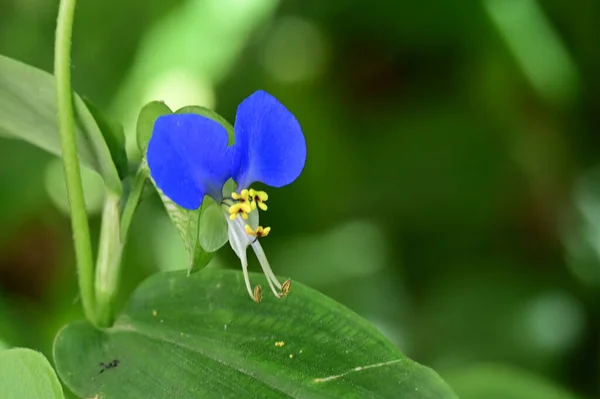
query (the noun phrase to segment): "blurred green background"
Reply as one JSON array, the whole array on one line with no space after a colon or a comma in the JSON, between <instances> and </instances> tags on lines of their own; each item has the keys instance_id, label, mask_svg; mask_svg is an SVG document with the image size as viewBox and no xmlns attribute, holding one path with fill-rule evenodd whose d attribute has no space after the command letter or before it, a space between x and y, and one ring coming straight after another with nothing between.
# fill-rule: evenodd
<instances>
[{"instance_id":1,"label":"blurred green background","mask_svg":"<svg viewBox=\"0 0 600 399\"><path fill-rule=\"evenodd\" d=\"M265 89L280 99L299 119L307 138L308 156L305 172L292 186L270 191L269 210L261 219L274 230L263 244L275 272L317 288L370 320L410 357L436 369L465 398L568 398L559 386L583 398L600 395L600 157L598 133L600 126L600 2L552 0L419 1L217 0L80 1L75 19L72 68L75 89L125 125L132 167L139 160L134 137L137 114L145 102L162 99L173 108L194 104L214 108L233 123L237 103L257 89ZM55 158L24 143L0 138L0 346L34 347L50 357L53 337L63 324L81 316L60 163ZM185 251L156 194L146 197L136 215L124 259L121 304L143 278L155 272L186 267ZM51 72L57 0L0 0L0 53ZM85 176L92 228L97 234L102 193L96 175ZM234 253L226 246L208 267L238 267Z\"/></svg>"}]
</instances>

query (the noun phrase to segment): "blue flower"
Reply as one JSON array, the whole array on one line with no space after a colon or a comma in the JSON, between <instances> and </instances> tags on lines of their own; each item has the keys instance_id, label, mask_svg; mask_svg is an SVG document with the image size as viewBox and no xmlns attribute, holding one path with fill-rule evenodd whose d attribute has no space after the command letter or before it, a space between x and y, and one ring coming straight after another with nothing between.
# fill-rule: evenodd
<instances>
[{"instance_id":1,"label":"blue flower","mask_svg":"<svg viewBox=\"0 0 600 399\"><path fill-rule=\"evenodd\" d=\"M228 226L229 242L241 261L248 294L258 303L262 297L262 290L259 285L252 289L248 276L246 250L251 245L256 254L272 291L278 297L286 295L290 288L289 280L281 284L272 271L258 239L269 235L270 227L258 226L258 209L266 210L267 193L250 188L253 183L261 183L273 187L282 187L295 181L304 168L306 156L306 144L300 125L294 116L274 97L263 91L257 91L244 100L238 107L234 127L235 143L229 147L227 131L221 124L209 118L195 114L174 114L158 117L147 149L147 159L152 178L159 189L176 204L190 210L199 209L206 194L221 204ZM223 192L223 186L231 177L237 185L237 191L230 194Z\"/></svg>"}]
</instances>

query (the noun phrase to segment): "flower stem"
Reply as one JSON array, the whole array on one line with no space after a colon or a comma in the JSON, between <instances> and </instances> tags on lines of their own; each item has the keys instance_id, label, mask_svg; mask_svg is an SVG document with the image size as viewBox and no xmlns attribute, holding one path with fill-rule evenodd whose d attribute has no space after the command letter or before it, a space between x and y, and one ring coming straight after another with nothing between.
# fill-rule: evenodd
<instances>
[{"instance_id":1,"label":"flower stem","mask_svg":"<svg viewBox=\"0 0 600 399\"><path fill-rule=\"evenodd\" d=\"M130 225L144 188L147 179L149 175L149 169L144 161L139 167L134 179L132 187L126 201L122 214L120 226L120 238L122 243L125 243Z\"/></svg>"},{"instance_id":2,"label":"flower stem","mask_svg":"<svg viewBox=\"0 0 600 399\"><path fill-rule=\"evenodd\" d=\"M120 239L119 224L119 205L120 197L108 192L105 200L102 217L102 222L100 234L100 241L96 266L95 288L97 309L97 323L99 327L107 327L111 326L114 319L114 301L118 288L120 276L121 257L123 245Z\"/></svg>"},{"instance_id":3,"label":"flower stem","mask_svg":"<svg viewBox=\"0 0 600 399\"><path fill-rule=\"evenodd\" d=\"M61 139L63 165L65 173L67 190L70 207L74 243L80 293L85 317L91 322L95 324L95 301L93 279L93 262L88 221L85 205L75 138L70 69L70 56L72 29L76 0L60 0L55 43L55 57L54 68L56 83L58 120Z\"/></svg>"}]
</instances>

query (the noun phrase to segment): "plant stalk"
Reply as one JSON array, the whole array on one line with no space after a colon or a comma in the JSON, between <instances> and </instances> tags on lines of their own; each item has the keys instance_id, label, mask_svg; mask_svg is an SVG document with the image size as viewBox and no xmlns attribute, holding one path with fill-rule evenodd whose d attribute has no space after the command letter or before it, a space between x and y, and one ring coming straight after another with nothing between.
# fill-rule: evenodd
<instances>
[{"instance_id":1,"label":"plant stalk","mask_svg":"<svg viewBox=\"0 0 600 399\"><path fill-rule=\"evenodd\" d=\"M112 194L107 190L103 211L97 262L96 267L95 290L96 296L98 327L107 327L111 326L114 320L114 300L119 286L120 274L121 258L123 247L120 237L119 205L120 197Z\"/></svg>"},{"instance_id":2,"label":"plant stalk","mask_svg":"<svg viewBox=\"0 0 600 399\"><path fill-rule=\"evenodd\" d=\"M130 192L123 209L120 226L120 234L121 242L125 243L132 220L143 192L146 181L149 175L149 171L145 161L139 166L139 167L135 176Z\"/></svg>"},{"instance_id":3,"label":"plant stalk","mask_svg":"<svg viewBox=\"0 0 600 399\"><path fill-rule=\"evenodd\" d=\"M77 153L71 83L71 56L70 58L72 30L76 0L60 0L55 43L55 52L54 71L56 82L58 123L60 132L61 140L63 165L65 173L67 190L70 209L80 294L85 317L92 323L96 324L93 276L94 268L89 228L82 185L79 160Z\"/></svg>"}]
</instances>

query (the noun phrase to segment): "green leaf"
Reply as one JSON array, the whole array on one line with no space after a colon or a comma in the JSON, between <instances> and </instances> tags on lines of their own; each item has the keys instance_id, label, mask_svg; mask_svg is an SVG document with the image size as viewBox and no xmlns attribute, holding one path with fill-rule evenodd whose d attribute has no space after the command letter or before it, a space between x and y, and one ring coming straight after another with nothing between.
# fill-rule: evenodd
<instances>
[{"instance_id":1,"label":"green leaf","mask_svg":"<svg viewBox=\"0 0 600 399\"><path fill-rule=\"evenodd\" d=\"M576 396L555 385L541 377L526 371L516 370L502 365L481 365L445 375L447 380L455 390L461 399L478 399L482 398L489 399L578 399Z\"/></svg>"},{"instance_id":2,"label":"green leaf","mask_svg":"<svg viewBox=\"0 0 600 399\"><path fill-rule=\"evenodd\" d=\"M45 176L45 185L48 195L58 209L66 215L70 215L69 206L64 169L60 159L52 159L46 167ZM83 188L86 210L89 215L98 214L102 208L105 195L104 185L100 176L95 172L85 167L81 167L81 177Z\"/></svg>"},{"instance_id":3,"label":"green leaf","mask_svg":"<svg viewBox=\"0 0 600 399\"><path fill-rule=\"evenodd\" d=\"M183 240L189 258L188 271L198 270L207 265L214 256L216 251L227 242L227 225L221 213L220 206L206 196L200 209L192 211L180 207L168 198L156 185L152 179L150 179L156 188L172 221L176 226ZM145 154L148 143L151 137L155 121L158 117L172 113L168 106L161 102L155 101L145 105L140 112L137 124L137 141L140 151ZM174 112L179 114L194 113L210 118L220 123L227 131L229 138L229 143L233 144L233 127L222 117L212 110L198 106L186 106Z\"/></svg>"},{"instance_id":4,"label":"green leaf","mask_svg":"<svg viewBox=\"0 0 600 399\"><path fill-rule=\"evenodd\" d=\"M129 168L125 145L125 140L124 129L122 125L110 119L95 105L88 98L82 98L94 118L105 140L112 157L120 178L123 179L129 175Z\"/></svg>"},{"instance_id":5,"label":"green leaf","mask_svg":"<svg viewBox=\"0 0 600 399\"><path fill-rule=\"evenodd\" d=\"M46 72L0 55L0 134L21 139L52 153L61 156L61 145L57 119L55 84L53 76ZM117 194L121 192L122 188L120 178L106 142L94 118L80 97L74 94L73 98L75 115L75 128L78 152L81 162L101 175L108 189Z\"/></svg>"},{"instance_id":6,"label":"green leaf","mask_svg":"<svg viewBox=\"0 0 600 399\"><path fill-rule=\"evenodd\" d=\"M0 397L4 399L51 399L64 398L62 388L55 373L47 359L40 353L31 349L21 348L0 351Z\"/></svg>"},{"instance_id":7,"label":"green leaf","mask_svg":"<svg viewBox=\"0 0 600 399\"><path fill-rule=\"evenodd\" d=\"M68 387L82 397L100 396L105 399L141 397L182 398L235 398L251 396L265 398L293 397L302 398L378 397L413 399L434 399L456 398L450 388L435 372L408 359L371 325L348 309L308 287L294 283L291 294L282 300L268 294L259 305L248 297L241 272L215 269L206 269L190 276L181 271L154 275L144 282L132 296L129 303L112 328L100 331L83 321L71 324L62 329L55 340L54 355L59 374ZM118 366L101 372L100 363L108 363L118 359ZM266 286L264 277L252 274L251 279Z\"/></svg>"}]
</instances>

